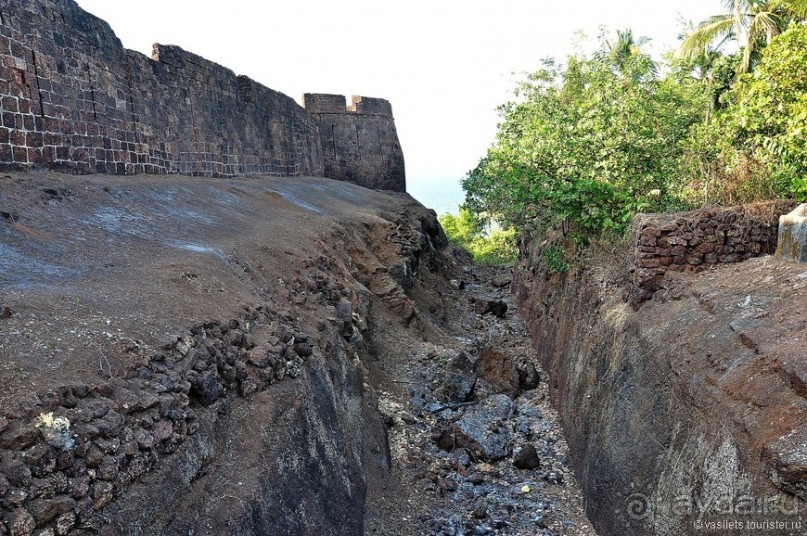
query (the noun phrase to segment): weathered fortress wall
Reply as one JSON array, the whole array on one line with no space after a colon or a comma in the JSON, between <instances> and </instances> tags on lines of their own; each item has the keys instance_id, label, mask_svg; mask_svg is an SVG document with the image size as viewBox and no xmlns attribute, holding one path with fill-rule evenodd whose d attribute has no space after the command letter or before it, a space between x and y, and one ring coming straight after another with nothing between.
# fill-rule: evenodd
<instances>
[{"instance_id":1,"label":"weathered fortress wall","mask_svg":"<svg viewBox=\"0 0 807 536\"><path fill-rule=\"evenodd\" d=\"M152 59L124 48L107 23L82 10L73 0L0 0L0 168L13 169L44 167L77 173L152 174L174 173L222 177L241 175L323 175L367 186L404 190L403 160L388 103L379 99L358 98L353 134L359 136L360 150L346 151L342 142L336 150L329 146L328 160L324 160L318 125L322 116L312 116L292 99L178 47L155 45ZM394 171L377 178L374 174L385 170L385 162L395 162ZM332 155L338 154L338 166L333 165Z\"/></svg>"},{"instance_id":2,"label":"weathered fortress wall","mask_svg":"<svg viewBox=\"0 0 807 536\"><path fill-rule=\"evenodd\" d=\"M405 191L405 171L403 155L398 139L390 103L383 99L353 96L351 105L347 107L345 97L340 95L320 94L304 94L304 106L313 116L318 124L324 159L325 175L331 178L352 182L377 189ZM371 182L366 184L368 177Z\"/></svg>"}]
</instances>

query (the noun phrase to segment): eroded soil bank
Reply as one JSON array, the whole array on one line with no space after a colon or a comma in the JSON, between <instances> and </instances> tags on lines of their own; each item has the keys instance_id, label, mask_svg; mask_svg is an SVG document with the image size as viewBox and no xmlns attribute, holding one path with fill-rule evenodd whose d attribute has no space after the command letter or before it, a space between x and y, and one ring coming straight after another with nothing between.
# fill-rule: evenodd
<instances>
[{"instance_id":1,"label":"eroded soil bank","mask_svg":"<svg viewBox=\"0 0 807 536\"><path fill-rule=\"evenodd\" d=\"M548 399L546 378L535 366L523 324L509 295L510 274L471 267L467 258L447 244L434 215L405 194L383 193L320 178L215 180L181 177L75 177L52 174L19 174L0 178L0 535L59 534L592 534L569 463L570 456Z\"/></svg>"},{"instance_id":2,"label":"eroded soil bank","mask_svg":"<svg viewBox=\"0 0 807 536\"><path fill-rule=\"evenodd\" d=\"M532 243L516 273L517 295L540 359L551 379L550 394L561 415L573 462L587 500L587 514L602 535L769 534L807 534L807 344L807 266L766 256L697 273L669 274L652 300L635 311L624 301L629 262L614 251L596 247L590 251L591 258L572 266L565 274L552 273L541 259L541 244Z\"/></svg>"}]
</instances>

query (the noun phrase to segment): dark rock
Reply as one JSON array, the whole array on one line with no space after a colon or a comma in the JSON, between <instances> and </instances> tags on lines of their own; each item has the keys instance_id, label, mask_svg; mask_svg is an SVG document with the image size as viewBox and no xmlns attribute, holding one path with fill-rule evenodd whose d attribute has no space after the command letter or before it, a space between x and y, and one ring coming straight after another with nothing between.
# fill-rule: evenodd
<instances>
[{"instance_id":1,"label":"dark rock","mask_svg":"<svg viewBox=\"0 0 807 536\"><path fill-rule=\"evenodd\" d=\"M454 479L450 478L446 478L440 477L437 481L437 485L439 489L444 491L451 492L456 491L458 487L457 483Z\"/></svg>"},{"instance_id":2,"label":"dark rock","mask_svg":"<svg viewBox=\"0 0 807 536\"><path fill-rule=\"evenodd\" d=\"M174 432L174 428L171 422L166 420L164 420L159 422L155 425L153 433L154 441L157 445L171 438Z\"/></svg>"},{"instance_id":3,"label":"dark rock","mask_svg":"<svg viewBox=\"0 0 807 536\"><path fill-rule=\"evenodd\" d=\"M249 351L247 355L247 362L259 368L267 368L270 364L271 351L272 347L268 346L260 345Z\"/></svg>"},{"instance_id":4,"label":"dark rock","mask_svg":"<svg viewBox=\"0 0 807 536\"><path fill-rule=\"evenodd\" d=\"M509 287L512 283L512 275L502 275L494 278L491 282L492 286L499 288Z\"/></svg>"},{"instance_id":5,"label":"dark rock","mask_svg":"<svg viewBox=\"0 0 807 536\"><path fill-rule=\"evenodd\" d=\"M39 430L34 426L30 424L19 422L12 422L0 436L0 448L11 450L22 450L32 445L39 437Z\"/></svg>"},{"instance_id":6,"label":"dark rock","mask_svg":"<svg viewBox=\"0 0 807 536\"><path fill-rule=\"evenodd\" d=\"M0 466L0 470L6 477L11 484L22 487L31 483L32 473L29 467L21 460L8 455L5 458Z\"/></svg>"},{"instance_id":7,"label":"dark rock","mask_svg":"<svg viewBox=\"0 0 807 536\"><path fill-rule=\"evenodd\" d=\"M469 359L467 355L464 351L460 351L457 355L450 360L450 366L455 369L460 371L467 372L472 372L474 368L473 362Z\"/></svg>"},{"instance_id":8,"label":"dark rock","mask_svg":"<svg viewBox=\"0 0 807 536\"><path fill-rule=\"evenodd\" d=\"M535 366L532 362L527 362L518 367L519 385L522 390L531 390L537 388L540 382L540 376Z\"/></svg>"},{"instance_id":9,"label":"dark rock","mask_svg":"<svg viewBox=\"0 0 807 536\"><path fill-rule=\"evenodd\" d=\"M72 497L76 499L80 499L87 496L91 482L89 476L84 475L78 476L69 480L69 490Z\"/></svg>"},{"instance_id":10,"label":"dark rock","mask_svg":"<svg viewBox=\"0 0 807 536\"><path fill-rule=\"evenodd\" d=\"M4 496L0 498L0 505L7 510L13 510L22 506L29 497L28 492L24 489L12 489Z\"/></svg>"},{"instance_id":11,"label":"dark rock","mask_svg":"<svg viewBox=\"0 0 807 536\"><path fill-rule=\"evenodd\" d=\"M208 371L198 375L192 383L190 395L197 398L202 405L207 406L212 404L219 398L219 388L217 374L213 371Z\"/></svg>"},{"instance_id":12,"label":"dark rock","mask_svg":"<svg viewBox=\"0 0 807 536\"><path fill-rule=\"evenodd\" d=\"M782 490L807 500L807 423L798 427L774 441L767 444L762 451L768 470L768 474L776 486Z\"/></svg>"},{"instance_id":13,"label":"dark rock","mask_svg":"<svg viewBox=\"0 0 807 536\"><path fill-rule=\"evenodd\" d=\"M36 444L25 452L24 457L25 462L31 469L33 475L39 477L44 476L52 472L56 469L56 450L44 444Z\"/></svg>"},{"instance_id":14,"label":"dark rock","mask_svg":"<svg viewBox=\"0 0 807 536\"><path fill-rule=\"evenodd\" d=\"M500 300L495 300L477 299L474 305L475 312L480 315L491 314L498 318L504 318L508 308L507 304Z\"/></svg>"},{"instance_id":15,"label":"dark rock","mask_svg":"<svg viewBox=\"0 0 807 536\"><path fill-rule=\"evenodd\" d=\"M294 352L299 356L304 358L309 357L313 354L313 346L311 342L307 341L301 341L295 343L293 347Z\"/></svg>"},{"instance_id":16,"label":"dark rock","mask_svg":"<svg viewBox=\"0 0 807 536\"><path fill-rule=\"evenodd\" d=\"M444 429L434 434L434 438L435 442L440 448L444 450L449 451L453 449L455 445L455 438L453 433L446 429Z\"/></svg>"},{"instance_id":17,"label":"dark rock","mask_svg":"<svg viewBox=\"0 0 807 536\"><path fill-rule=\"evenodd\" d=\"M345 321L350 321L352 318L352 306L351 301L345 298L341 298L336 306L336 315L337 319Z\"/></svg>"},{"instance_id":18,"label":"dark rock","mask_svg":"<svg viewBox=\"0 0 807 536\"><path fill-rule=\"evenodd\" d=\"M240 395L245 397L250 395L258 390L257 384L251 380L247 379L239 383L238 391Z\"/></svg>"},{"instance_id":19,"label":"dark rock","mask_svg":"<svg viewBox=\"0 0 807 536\"><path fill-rule=\"evenodd\" d=\"M11 318L13 316L13 312L11 308L8 306L3 306L1 310L0 311L0 319L3 319L2 320Z\"/></svg>"},{"instance_id":20,"label":"dark rock","mask_svg":"<svg viewBox=\"0 0 807 536\"><path fill-rule=\"evenodd\" d=\"M496 390L506 394L513 399L519 394L521 384L519 371L513 359L494 346L483 349L481 356L476 363L476 373L492 385Z\"/></svg>"},{"instance_id":21,"label":"dark rock","mask_svg":"<svg viewBox=\"0 0 807 536\"><path fill-rule=\"evenodd\" d=\"M524 470L530 470L540 467L540 459L537 454L536 450L532 444L526 444L515 456L513 462L516 468Z\"/></svg>"},{"instance_id":22,"label":"dark rock","mask_svg":"<svg viewBox=\"0 0 807 536\"><path fill-rule=\"evenodd\" d=\"M111 438L116 437L121 433L125 420L124 416L113 410L109 410L102 419L96 423L99 433L104 438Z\"/></svg>"},{"instance_id":23,"label":"dark rock","mask_svg":"<svg viewBox=\"0 0 807 536\"><path fill-rule=\"evenodd\" d=\"M11 536L27 536L31 535L36 527L36 522L31 514L25 509L19 508L13 512L8 516L7 523Z\"/></svg>"},{"instance_id":24,"label":"dark rock","mask_svg":"<svg viewBox=\"0 0 807 536\"><path fill-rule=\"evenodd\" d=\"M410 290L414 285L414 274L407 261L402 261L390 267L388 271L393 280L405 290Z\"/></svg>"},{"instance_id":25,"label":"dark rock","mask_svg":"<svg viewBox=\"0 0 807 536\"><path fill-rule=\"evenodd\" d=\"M100 481L95 483L92 487L93 509L99 509L111 501L114 496L114 485L110 482L102 482Z\"/></svg>"},{"instance_id":26,"label":"dark rock","mask_svg":"<svg viewBox=\"0 0 807 536\"><path fill-rule=\"evenodd\" d=\"M456 440L456 445L468 449L472 455L479 459L495 461L507 457L512 449L510 432L506 428L498 426L490 426L498 421L509 419L514 414L514 406L512 400L505 395L493 395L467 410L457 423L452 426Z\"/></svg>"},{"instance_id":27,"label":"dark rock","mask_svg":"<svg viewBox=\"0 0 807 536\"><path fill-rule=\"evenodd\" d=\"M117 475L118 469L117 463L115 461L112 457L107 455L103 459L97 469L97 477L101 480L113 481Z\"/></svg>"},{"instance_id":28,"label":"dark rock","mask_svg":"<svg viewBox=\"0 0 807 536\"><path fill-rule=\"evenodd\" d=\"M98 466L103 460L103 454L102 450L93 444L89 449L85 456L84 456L83 460L87 467L94 468Z\"/></svg>"},{"instance_id":29,"label":"dark rock","mask_svg":"<svg viewBox=\"0 0 807 536\"><path fill-rule=\"evenodd\" d=\"M47 523L61 514L72 511L76 501L68 497L61 496L50 499L44 499L29 501L26 508L33 517L37 526Z\"/></svg>"},{"instance_id":30,"label":"dark rock","mask_svg":"<svg viewBox=\"0 0 807 536\"><path fill-rule=\"evenodd\" d=\"M55 531L58 536L66 535L75 526L76 522L76 515L72 512L66 512L58 517L55 526Z\"/></svg>"}]
</instances>

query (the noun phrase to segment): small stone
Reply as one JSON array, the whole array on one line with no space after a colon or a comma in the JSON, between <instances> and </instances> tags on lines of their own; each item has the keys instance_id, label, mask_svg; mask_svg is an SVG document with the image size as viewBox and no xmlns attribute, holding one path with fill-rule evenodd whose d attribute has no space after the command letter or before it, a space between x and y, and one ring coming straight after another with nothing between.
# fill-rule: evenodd
<instances>
[{"instance_id":1,"label":"small stone","mask_svg":"<svg viewBox=\"0 0 807 536\"><path fill-rule=\"evenodd\" d=\"M336 306L336 315L338 319L343 320L350 321L353 315L352 306L351 302L345 298L341 298Z\"/></svg>"},{"instance_id":2,"label":"small stone","mask_svg":"<svg viewBox=\"0 0 807 536\"><path fill-rule=\"evenodd\" d=\"M74 478L69 480L69 488L71 496L76 499L80 499L86 496L89 491L90 481L90 477L85 475Z\"/></svg>"},{"instance_id":3,"label":"small stone","mask_svg":"<svg viewBox=\"0 0 807 536\"><path fill-rule=\"evenodd\" d=\"M540 459L537 454L536 450L532 444L527 444L514 456L514 464L516 468L524 470L531 470L540 467Z\"/></svg>"},{"instance_id":4,"label":"small stone","mask_svg":"<svg viewBox=\"0 0 807 536\"><path fill-rule=\"evenodd\" d=\"M455 480L451 478L444 478L440 477L442 478L438 478L437 485L439 489L449 492L453 492L457 490L457 484Z\"/></svg>"},{"instance_id":5,"label":"small stone","mask_svg":"<svg viewBox=\"0 0 807 536\"><path fill-rule=\"evenodd\" d=\"M253 381L248 379L240 382L238 390L240 395L244 397L248 396L253 393L257 391L257 384Z\"/></svg>"},{"instance_id":6,"label":"small stone","mask_svg":"<svg viewBox=\"0 0 807 536\"><path fill-rule=\"evenodd\" d=\"M540 380L540 376L534 364L528 361L523 367L519 367L518 371L520 388L524 390L531 390L538 387Z\"/></svg>"},{"instance_id":7,"label":"small stone","mask_svg":"<svg viewBox=\"0 0 807 536\"><path fill-rule=\"evenodd\" d=\"M0 464L0 469L11 484L21 487L27 486L31 481L32 473L30 469L22 460L10 458Z\"/></svg>"},{"instance_id":8,"label":"small stone","mask_svg":"<svg viewBox=\"0 0 807 536\"><path fill-rule=\"evenodd\" d=\"M219 398L219 388L217 375L215 371L208 371L198 375L192 384L190 395L197 397L202 405L208 406L214 403Z\"/></svg>"},{"instance_id":9,"label":"small stone","mask_svg":"<svg viewBox=\"0 0 807 536\"><path fill-rule=\"evenodd\" d=\"M13 422L0 436L0 448L11 450L22 450L32 445L39 437L39 430L34 426L30 424L19 422Z\"/></svg>"},{"instance_id":10,"label":"small stone","mask_svg":"<svg viewBox=\"0 0 807 536\"><path fill-rule=\"evenodd\" d=\"M545 478L548 483L553 484L559 485L563 483L563 478L562 474L555 471L550 471Z\"/></svg>"},{"instance_id":11,"label":"small stone","mask_svg":"<svg viewBox=\"0 0 807 536\"><path fill-rule=\"evenodd\" d=\"M99 509L101 508L111 501L114 496L114 487L111 482L99 481L94 484L92 488L93 506L94 509Z\"/></svg>"},{"instance_id":12,"label":"small stone","mask_svg":"<svg viewBox=\"0 0 807 536\"><path fill-rule=\"evenodd\" d=\"M37 526L47 523L57 517L58 515L72 511L76 501L68 497L60 496L53 499L43 499L31 501L27 504L27 509L33 517Z\"/></svg>"},{"instance_id":13,"label":"small stone","mask_svg":"<svg viewBox=\"0 0 807 536\"><path fill-rule=\"evenodd\" d=\"M97 467L103 460L103 452L97 446L93 444L89 449L84 458L84 462L88 467L93 468Z\"/></svg>"},{"instance_id":14,"label":"small stone","mask_svg":"<svg viewBox=\"0 0 807 536\"><path fill-rule=\"evenodd\" d=\"M299 356L304 358L309 357L313 354L313 345L307 341L299 342L295 343L293 348L295 353Z\"/></svg>"},{"instance_id":15,"label":"small stone","mask_svg":"<svg viewBox=\"0 0 807 536\"><path fill-rule=\"evenodd\" d=\"M60 536L66 535L76 524L76 515L72 512L68 512L63 514L58 517L56 522L55 529L56 534Z\"/></svg>"},{"instance_id":16,"label":"small stone","mask_svg":"<svg viewBox=\"0 0 807 536\"><path fill-rule=\"evenodd\" d=\"M36 523L33 517L27 510L20 508L11 513L8 518L8 526L11 536L28 536L32 534L36 526Z\"/></svg>"},{"instance_id":17,"label":"small stone","mask_svg":"<svg viewBox=\"0 0 807 536\"><path fill-rule=\"evenodd\" d=\"M267 368L270 364L270 347L261 345L254 348L247 353L247 362L252 365L259 368Z\"/></svg>"},{"instance_id":18,"label":"small stone","mask_svg":"<svg viewBox=\"0 0 807 536\"><path fill-rule=\"evenodd\" d=\"M174 428L171 422L167 420L162 420L155 425L153 435L155 444L159 444L171 438L174 432Z\"/></svg>"},{"instance_id":19,"label":"small stone","mask_svg":"<svg viewBox=\"0 0 807 536\"><path fill-rule=\"evenodd\" d=\"M97 477L102 480L113 481L118 473L118 467L114 459L110 456L105 456L103 460L97 469Z\"/></svg>"}]
</instances>

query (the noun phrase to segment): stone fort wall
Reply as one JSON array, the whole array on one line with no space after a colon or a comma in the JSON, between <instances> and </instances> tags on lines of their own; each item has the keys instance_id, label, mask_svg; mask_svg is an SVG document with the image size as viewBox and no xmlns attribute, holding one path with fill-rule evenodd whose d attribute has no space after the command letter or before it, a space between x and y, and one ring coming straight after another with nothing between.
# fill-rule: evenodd
<instances>
[{"instance_id":1,"label":"stone fort wall","mask_svg":"<svg viewBox=\"0 0 807 536\"><path fill-rule=\"evenodd\" d=\"M152 59L124 48L107 23L82 10L73 0L0 0L0 168L9 170L42 167L77 173L146 174L175 173L219 177L251 175L318 175L355 182L363 186L404 188L403 161L388 102L377 99L357 98L354 132L362 146L356 150L347 150L348 143L328 147L328 157L324 159L322 139L331 139L341 127L331 127L331 138L319 132L322 114L310 114L291 98L175 46L155 45ZM385 167L385 162L400 162L395 180L388 173L380 183L372 173ZM389 148L397 148L397 154L390 154Z\"/></svg>"},{"instance_id":2,"label":"stone fort wall","mask_svg":"<svg viewBox=\"0 0 807 536\"><path fill-rule=\"evenodd\" d=\"M403 155L398 138L390 103L383 99L353 96L349 107L344 96L328 94L304 94L303 106L314 118L318 125L323 152L325 175L331 178L362 184L372 188L405 191L405 169ZM372 184L363 184L369 177Z\"/></svg>"},{"instance_id":3,"label":"stone fort wall","mask_svg":"<svg viewBox=\"0 0 807 536\"><path fill-rule=\"evenodd\" d=\"M732 207L712 207L684 213L662 214L640 214L634 219L632 231L632 250L634 262L630 300L635 307L649 299L665 285L665 275L669 272L700 271L719 264L737 263L753 257L775 253L780 216L791 211L797 204L792 201L772 201Z\"/></svg>"}]
</instances>

